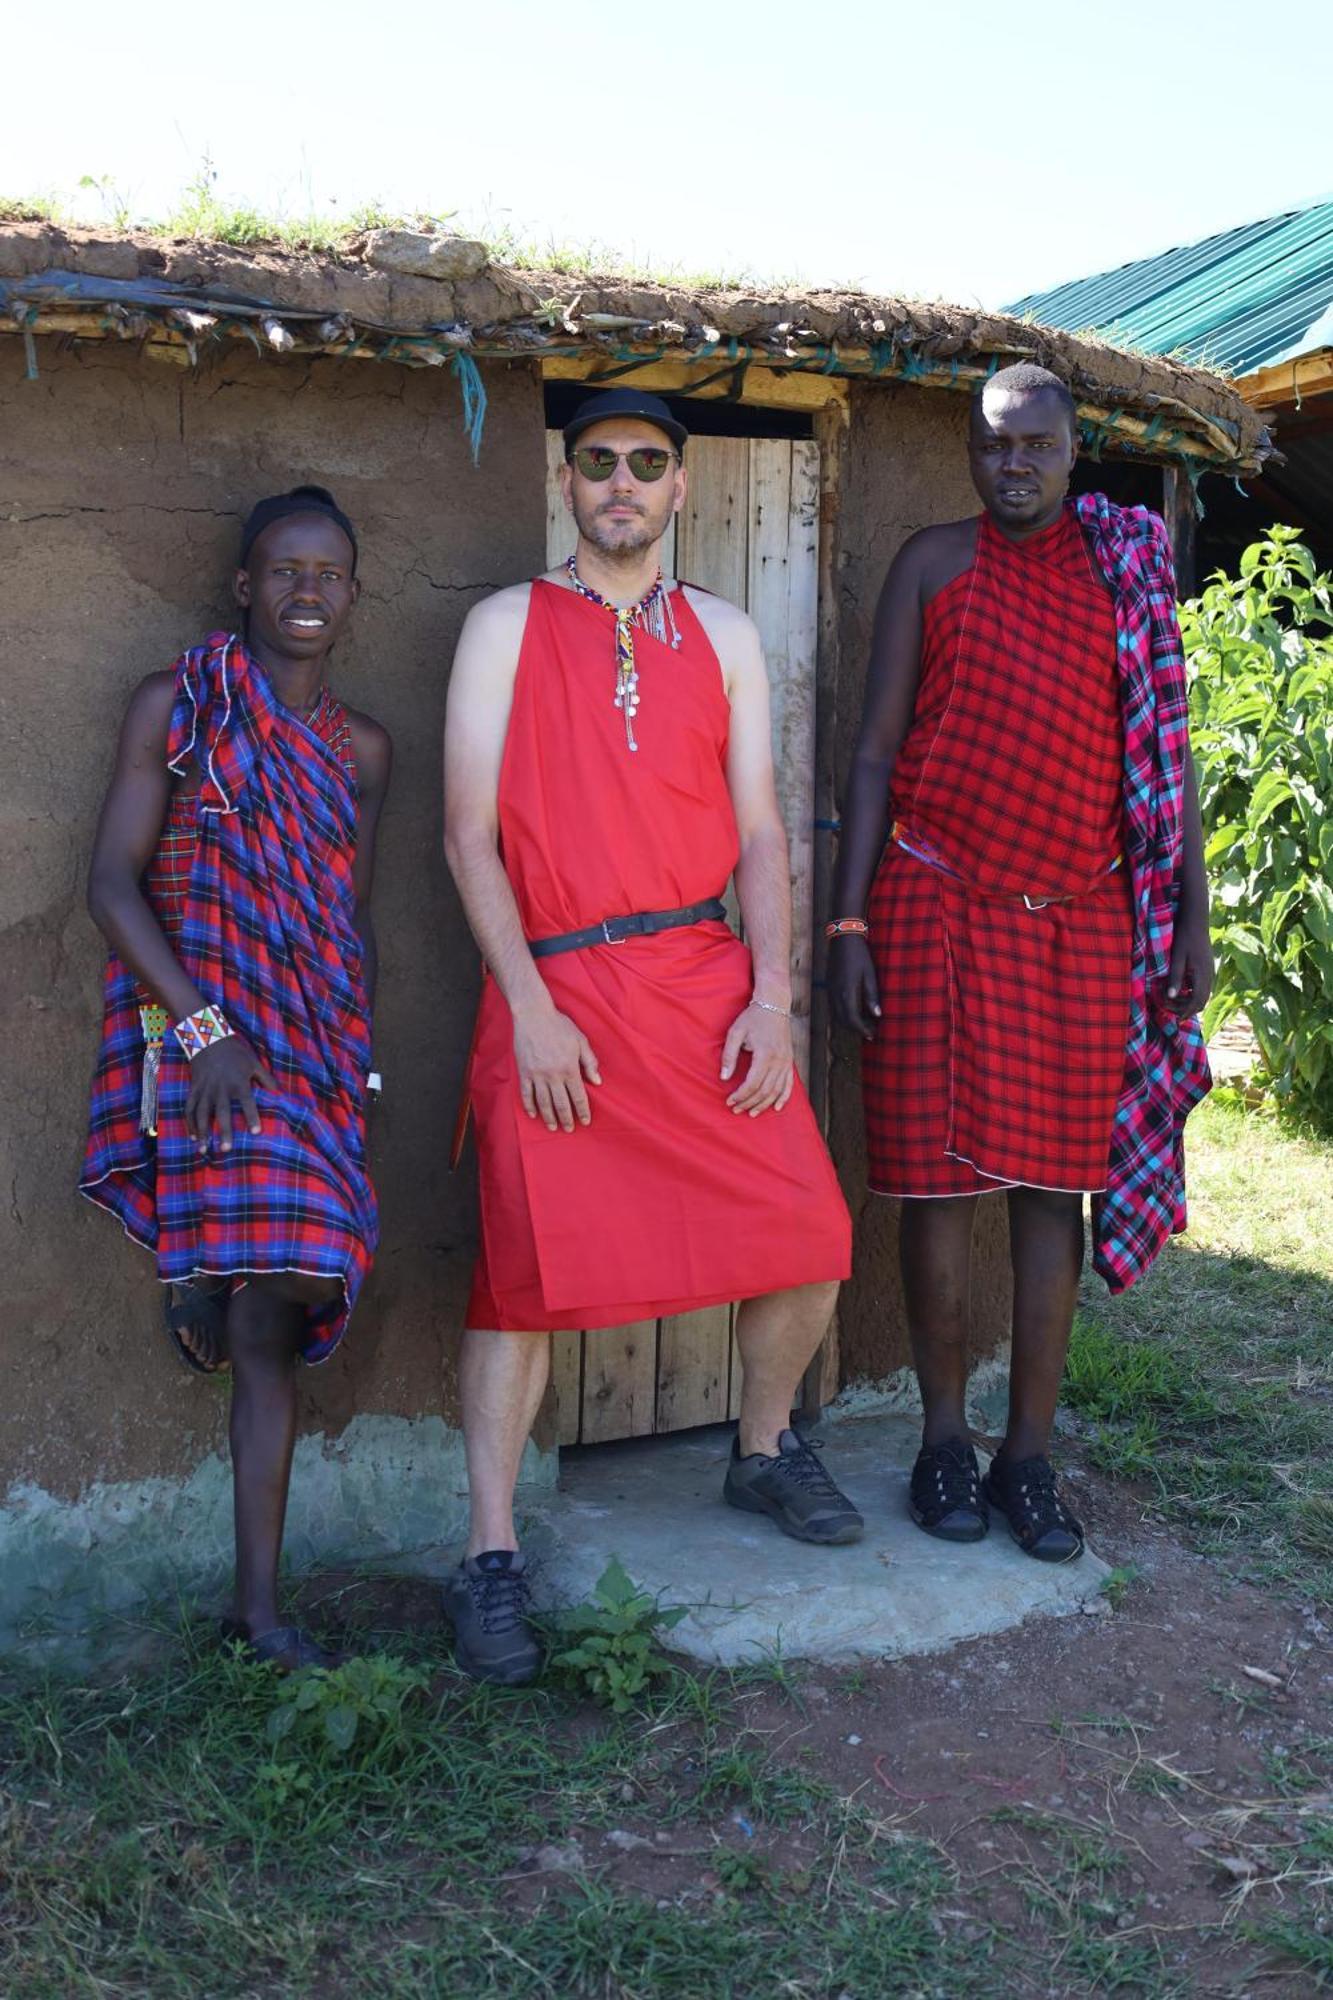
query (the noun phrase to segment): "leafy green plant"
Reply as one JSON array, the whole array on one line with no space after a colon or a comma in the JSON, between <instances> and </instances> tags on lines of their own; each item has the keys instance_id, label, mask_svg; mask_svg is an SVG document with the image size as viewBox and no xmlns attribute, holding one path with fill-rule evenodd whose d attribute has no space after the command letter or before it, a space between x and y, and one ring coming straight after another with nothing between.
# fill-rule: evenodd
<instances>
[{"instance_id":1,"label":"leafy green plant","mask_svg":"<svg viewBox=\"0 0 1333 2000\"><path fill-rule=\"evenodd\" d=\"M1275 525L1265 539L1246 548L1236 578L1217 575L1199 597L1181 606L1181 626L1190 672L1191 727L1211 880L1218 978L1203 1024L1209 1035L1241 1009L1249 1020L1278 1098L1333 1125L1333 577L1319 572L1295 530Z\"/></svg>"},{"instance_id":2,"label":"leafy green plant","mask_svg":"<svg viewBox=\"0 0 1333 2000\"><path fill-rule=\"evenodd\" d=\"M363 1750L380 1747L402 1734L405 1706L428 1686L428 1677L424 1670L383 1654L354 1658L329 1671L312 1671L295 1677L267 1721L269 1742L320 1756L345 1756L358 1743ZM294 1767L274 1761L270 1771L286 1775Z\"/></svg>"},{"instance_id":3,"label":"leafy green plant","mask_svg":"<svg viewBox=\"0 0 1333 2000\"><path fill-rule=\"evenodd\" d=\"M654 1596L636 1586L614 1556L595 1586L592 1599L557 1614L552 1624L556 1642L548 1662L552 1670L616 1713L629 1713L654 1678L672 1673L672 1664L657 1649L658 1630L670 1630L687 1615L687 1607L663 1607Z\"/></svg>"}]
</instances>

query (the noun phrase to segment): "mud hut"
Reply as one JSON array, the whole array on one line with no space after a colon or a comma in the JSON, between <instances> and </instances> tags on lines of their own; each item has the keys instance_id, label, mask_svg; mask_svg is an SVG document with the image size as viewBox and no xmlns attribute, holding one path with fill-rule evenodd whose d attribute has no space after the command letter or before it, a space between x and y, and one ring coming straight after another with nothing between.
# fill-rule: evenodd
<instances>
[{"instance_id":1,"label":"mud hut","mask_svg":"<svg viewBox=\"0 0 1333 2000\"><path fill-rule=\"evenodd\" d=\"M906 1361L892 1204L865 1195L854 1052L831 1040L820 996L815 914L826 906L839 783L856 723L870 618L884 570L907 533L974 507L964 456L967 392L1000 364L1033 357L1071 382L1090 452L1130 468L1179 520L1201 470L1254 473L1270 449L1261 419L1218 377L1008 318L890 298L712 292L492 267L482 247L439 235L380 230L333 258L21 225L0 229L0 525L7 612L0 634L5 855L0 1047L6 1117L0 1483L0 1624L83 1621L182 1574L204 1574L229 1550L224 1396L171 1367L151 1264L74 1192L98 1022L102 945L83 909L83 874L118 717L131 685L230 615L227 585L240 521L256 496L311 478L332 485L362 533L364 595L337 684L388 724L399 748L395 787L382 833L377 910L382 962L377 1048L386 1083L372 1144L385 1228L380 1260L347 1342L307 1383L289 1534L294 1561L341 1555L407 1560L457 1527L463 1481L452 1366L476 1233L474 1175L448 1172L449 1143L478 983L478 963L440 858L439 742L451 653L465 612L483 594L564 553L565 518L548 500L556 428L586 383L633 380L679 400L690 430L691 499L677 526L676 572L746 604L763 630L774 679L777 747L797 909L795 969L809 1081L858 1221L857 1273L806 1393L812 1406L853 1384L894 1382ZM564 1337L527 1470L537 1487L555 1480L559 1445L716 1422L736 1405L730 1317L725 1310L589 1338ZM1000 1213L984 1218L976 1315L978 1364L1004 1347L1009 1283Z\"/></svg>"}]
</instances>

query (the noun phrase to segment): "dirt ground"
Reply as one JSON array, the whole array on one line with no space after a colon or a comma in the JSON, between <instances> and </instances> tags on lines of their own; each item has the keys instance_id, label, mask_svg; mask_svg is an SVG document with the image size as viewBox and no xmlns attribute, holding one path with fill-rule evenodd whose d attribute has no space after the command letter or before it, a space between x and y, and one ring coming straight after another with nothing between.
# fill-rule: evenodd
<instances>
[{"instance_id":1,"label":"dirt ground","mask_svg":"<svg viewBox=\"0 0 1333 2000\"><path fill-rule=\"evenodd\" d=\"M949 1889L942 1917L965 1940L987 1941L974 1993L1054 1996L1107 1992L1197 1996L1305 1995L1324 1989L1323 1924L1308 1899L1310 1824L1333 1805L1333 1661L1327 1625L1311 1610L1236 1581L1215 1561L1188 1552L1148 1517L1128 1489L1087 1469L1065 1448L1063 1470L1097 1551L1117 1567L1107 1599L1064 1619L1045 1619L941 1654L841 1671L794 1662L745 1691L729 1718L747 1743L763 1742L767 1770L851 1800L881 1821L885 1838L931 1842ZM685 1731L675 1754L669 1717L645 1742L642 1780L623 1783L618 1824L569 1825L525 1852L507 1878L517 1907L531 1912L577 1877L667 1906L705 1905L752 1871L801 1895L828 1859L817 1838L743 1807L683 1816L665 1831L653 1813L663 1775L688 1788L693 1738ZM436 1618L434 1590L419 1584L352 1586L327 1577L311 1588L310 1610L343 1601L353 1624L420 1635ZM1319 1956L1314 1966L1285 1964L1253 1931L1294 1920ZM602 1719L590 1707L569 1717L569 1756Z\"/></svg>"}]
</instances>

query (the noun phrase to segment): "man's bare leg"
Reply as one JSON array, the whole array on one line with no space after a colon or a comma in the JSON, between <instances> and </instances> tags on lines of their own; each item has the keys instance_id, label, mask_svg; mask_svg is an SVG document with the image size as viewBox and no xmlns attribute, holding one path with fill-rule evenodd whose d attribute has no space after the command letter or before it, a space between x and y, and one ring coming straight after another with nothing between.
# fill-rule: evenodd
<instances>
[{"instance_id":1,"label":"man's bare leg","mask_svg":"<svg viewBox=\"0 0 1333 2000\"><path fill-rule=\"evenodd\" d=\"M777 1454L781 1433L788 1427L804 1370L817 1350L831 1319L839 1288L835 1281L796 1287L743 1301L738 1310L736 1332L744 1372L738 1429L740 1454Z\"/></svg>"},{"instance_id":2,"label":"man's bare leg","mask_svg":"<svg viewBox=\"0 0 1333 2000\"><path fill-rule=\"evenodd\" d=\"M1009 1225L1014 1278L1013 1323L1008 1422L1003 1451L1016 1461L1047 1452L1069 1344L1084 1253L1082 1196L1021 1186L1009 1193Z\"/></svg>"},{"instance_id":3,"label":"man's bare leg","mask_svg":"<svg viewBox=\"0 0 1333 2000\"><path fill-rule=\"evenodd\" d=\"M1068 1348L1084 1248L1082 1201L1079 1195L1022 1187L1009 1193L1010 1236L1014 1276L1013 1330L1008 1422L1005 1439L986 1476L985 1495L1007 1517L1012 1535L1026 1552L1043 1561L1062 1562L1078 1558L1084 1547L1082 1526L1063 1501L1046 1454Z\"/></svg>"},{"instance_id":4,"label":"man's bare leg","mask_svg":"<svg viewBox=\"0 0 1333 2000\"><path fill-rule=\"evenodd\" d=\"M549 1374L551 1336L545 1332L513 1332L468 1328L463 1335L459 1372L470 1503L470 1530L465 1559L444 1584L443 1610L453 1630L457 1666L474 1678L506 1686L529 1683L540 1670L543 1650L531 1620L526 1560L519 1552L513 1514L513 1498L524 1447L536 1417Z\"/></svg>"},{"instance_id":5,"label":"man's bare leg","mask_svg":"<svg viewBox=\"0 0 1333 2000\"><path fill-rule=\"evenodd\" d=\"M978 1196L969 1195L936 1199L904 1199L900 1219L900 1258L910 1339L923 1408L923 1440L909 1480L909 1513L923 1530L943 1540L959 1544L978 1541L988 1532L988 1516L982 1497L980 1468L970 1438L965 1409L972 1239Z\"/></svg>"},{"instance_id":6,"label":"man's bare leg","mask_svg":"<svg viewBox=\"0 0 1333 2000\"><path fill-rule=\"evenodd\" d=\"M252 1278L232 1295L228 1310L227 1334L234 1378L229 1427L233 1472L236 1567L235 1611L237 1622L255 1639L280 1627L277 1582L296 1425L296 1366L306 1306L328 1303L342 1294L339 1282L284 1273Z\"/></svg>"},{"instance_id":7,"label":"man's bare leg","mask_svg":"<svg viewBox=\"0 0 1333 2000\"><path fill-rule=\"evenodd\" d=\"M938 1199L904 1199L900 1219L900 1257L910 1342L923 1405L923 1444L931 1448L968 1435L965 1407L972 1234L978 1197L971 1195Z\"/></svg>"},{"instance_id":8,"label":"man's bare leg","mask_svg":"<svg viewBox=\"0 0 1333 2000\"><path fill-rule=\"evenodd\" d=\"M464 1331L459 1374L470 1505L469 1557L494 1550L518 1550L513 1515L513 1497L523 1451L537 1414L549 1375L550 1337L547 1333L494 1331L470 1328Z\"/></svg>"},{"instance_id":9,"label":"man's bare leg","mask_svg":"<svg viewBox=\"0 0 1333 2000\"><path fill-rule=\"evenodd\" d=\"M736 1333L744 1372L738 1431L724 1482L723 1497L729 1504L748 1512L766 1514L783 1532L803 1541L834 1545L856 1541L863 1532L863 1520L854 1505L839 1489L810 1446L791 1429L791 1412L804 1369L816 1351L829 1322L839 1289L836 1283L814 1283L744 1301L739 1310Z\"/></svg>"}]
</instances>

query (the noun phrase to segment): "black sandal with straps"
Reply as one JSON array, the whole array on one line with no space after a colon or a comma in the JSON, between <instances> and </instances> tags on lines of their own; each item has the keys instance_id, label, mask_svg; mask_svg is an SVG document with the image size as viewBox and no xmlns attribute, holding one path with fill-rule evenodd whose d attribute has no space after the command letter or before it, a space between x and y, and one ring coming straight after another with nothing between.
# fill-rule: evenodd
<instances>
[{"instance_id":1,"label":"black sandal with straps","mask_svg":"<svg viewBox=\"0 0 1333 2000\"><path fill-rule=\"evenodd\" d=\"M220 1632L224 1644L235 1646L247 1663L257 1665L277 1665L283 1673L293 1673L310 1668L330 1670L342 1664L343 1656L322 1646L308 1634L294 1626L278 1627L253 1637L245 1624L229 1618L221 1621Z\"/></svg>"},{"instance_id":2,"label":"black sandal with straps","mask_svg":"<svg viewBox=\"0 0 1333 2000\"><path fill-rule=\"evenodd\" d=\"M974 1543L986 1537L990 1518L982 1492L980 1472L975 1452L968 1438L958 1436L936 1446L922 1446L912 1469L908 1509L917 1525L937 1538L956 1543Z\"/></svg>"},{"instance_id":3,"label":"black sandal with straps","mask_svg":"<svg viewBox=\"0 0 1333 2000\"><path fill-rule=\"evenodd\" d=\"M1007 1518L1011 1535L1025 1553L1042 1562L1059 1563L1076 1560L1085 1552L1084 1528L1065 1503L1059 1491L1054 1468L1046 1457L1039 1454L1014 1463L997 1453L982 1484L983 1496Z\"/></svg>"}]
</instances>

